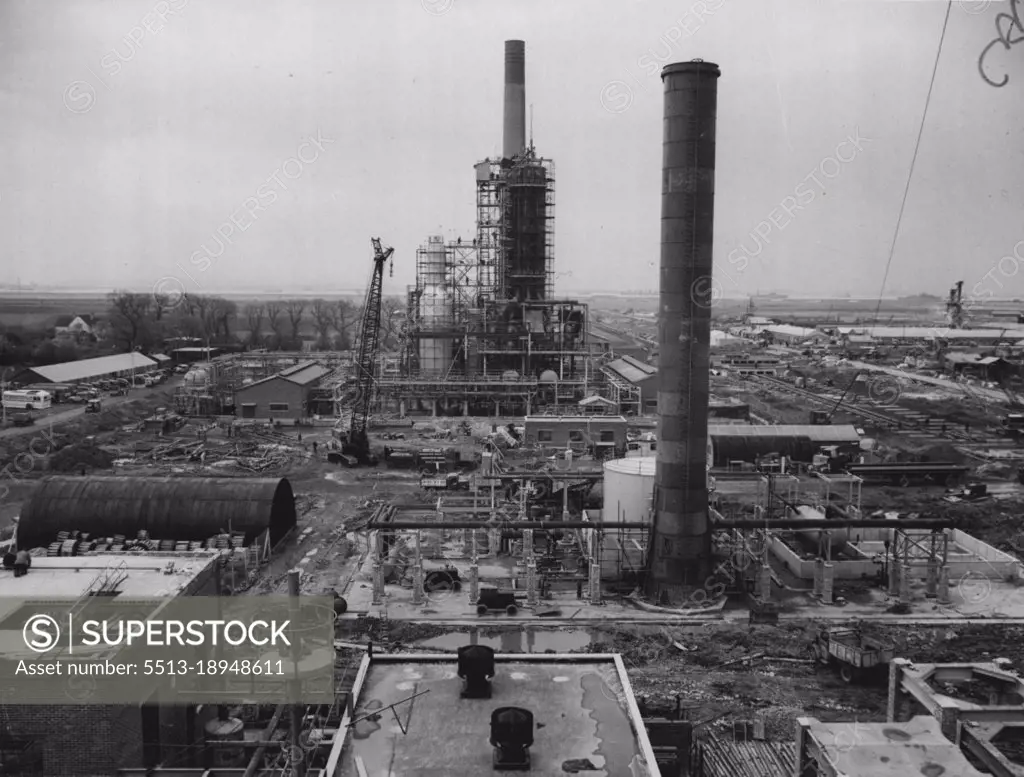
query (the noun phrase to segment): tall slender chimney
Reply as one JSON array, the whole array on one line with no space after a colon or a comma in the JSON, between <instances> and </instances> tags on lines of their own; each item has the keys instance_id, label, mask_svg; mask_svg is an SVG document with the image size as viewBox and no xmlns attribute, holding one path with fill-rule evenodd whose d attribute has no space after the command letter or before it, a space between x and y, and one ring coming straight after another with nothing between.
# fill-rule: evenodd
<instances>
[{"instance_id":1,"label":"tall slender chimney","mask_svg":"<svg viewBox=\"0 0 1024 777\"><path fill-rule=\"evenodd\" d=\"M712 571L706 464L708 424L713 220L718 65L697 60L665 66L661 74L664 84L664 121L660 274L658 431L655 518L651 541L648 594L674 599L689 587L702 585Z\"/></svg>"},{"instance_id":2,"label":"tall slender chimney","mask_svg":"<svg viewBox=\"0 0 1024 777\"><path fill-rule=\"evenodd\" d=\"M525 73L525 42L520 40L507 40L505 44L505 74L504 97L503 142L503 158L510 158L521 153L526 147Z\"/></svg>"}]
</instances>

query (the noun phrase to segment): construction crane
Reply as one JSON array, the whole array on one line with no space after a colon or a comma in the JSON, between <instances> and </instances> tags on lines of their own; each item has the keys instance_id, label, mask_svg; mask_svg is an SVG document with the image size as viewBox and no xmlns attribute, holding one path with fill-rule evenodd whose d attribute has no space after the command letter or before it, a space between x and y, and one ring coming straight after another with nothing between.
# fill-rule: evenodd
<instances>
[{"instance_id":1,"label":"construction crane","mask_svg":"<svg viewBox=\"0 0 1024 777\"><path fill-rule=\"evenodd\" d=\"M394 248L383 248L380 238L371 238L374 254L372 271L367 289L357 347L355 395L350 427L343 453L354 458L360 464L372 464L377 463L371 453L367 429L374 388L377 355L379 342L384 264L392 259Z\"/></svg>"}]
</instances>

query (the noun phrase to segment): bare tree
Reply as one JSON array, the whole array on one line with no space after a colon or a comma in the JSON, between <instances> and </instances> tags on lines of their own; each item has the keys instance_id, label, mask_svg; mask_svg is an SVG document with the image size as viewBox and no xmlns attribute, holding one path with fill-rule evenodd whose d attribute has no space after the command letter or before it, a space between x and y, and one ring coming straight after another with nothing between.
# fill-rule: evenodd
<instances>
[{"instance_id":1,"label":"bare tree","mask_svg":"<svg viewBox=\"0 0 1024 777\"><path fill-rule=\"evenodd\" d=\"M124 291L116 291L109 295L110 305L109 318L114 339L128 351L134 350L138 347L148 347L158 340L158 332L151 324L155 304L152 295L135 293Z\"/></svg>"},{"instance_id":2,"label":"bare tree","mask_svg":"<svg viewBox=\"0 0 1024 777\"><path fill-rule=\"evenodd\" d=\"M299 332L303 319L303 315L306 309L306 303L302 300L290 300L285 303L285 308L291 327L291 337L294 343L298 344L299 338Z\"/></svg>"},{"instance_id":3,"label":"bare tree","mask_svg":"<svg viewBox=\"0 0 1024 777\"><path fill-rule=\"evenodd\" d=\"M330 334L330 330L333 324L333 307L324 300L319 298L313 300L311 307L311 313L313 317L315 329L317 333L317 349L325 349L329 347Z\"/></svg>"},{"instance_id":4,"label":"bare tree","mask_svg":"<svg viewBox=\"0 0 1024 777\"><path fill-rule=\"evenodd\" d=\"M261 340L261 330L266 311L264 306L260 304L250 304L246 310L247 320L249 331L249 345L256 346Z\"/></svg>"},{"instance_id":5,"label":"bare tree","mask_svg":"<svg viewBox=\"0 0 1024 777\"><path fill-rule=\"evenodd\" d=\"M351 325L357 320L359 313L358 309L350 300L342 299L337 301L329 311L332 327L337 333L337 349L346 350L352 347L350 332Z\"/></svg>"},{"instance_id":6,"label":"bare tree","mask_svg":"<svg viewBox=\"0 0 1024 777\"><path fill-rule=\"evenodd\" d=\"M270 302L265 305L266 316L269 326L273 334L274 342L274 348L280 348L283 337L284 321L282 315L284 308L278 302Z\"/></svg>"},{"instance_id":7,"label":"bare tree","mask_svg":"<svg viewBox=\"0 0 1024 777\"><path fill-rule=\"evenodd\" d=\"M222 335L225 340L230 340L231 336L230 327L231 320L237 315L237 304L233 301L220 297L212 297L210 303L211 305L210 316L214 336L218 336Z\"/></svg>"},{"instance_id":8,"label":"bare tree","mask_svg":"<svg viewBox=\"0 0 1024 777\"><path fill-rule=\"evenodd\" d=\"M380 344L382 348L391 349L397 347L402 323L405 316L405 306L399 297L387 297L382 300L380 326Z\"/></svg>"}]
</instances>

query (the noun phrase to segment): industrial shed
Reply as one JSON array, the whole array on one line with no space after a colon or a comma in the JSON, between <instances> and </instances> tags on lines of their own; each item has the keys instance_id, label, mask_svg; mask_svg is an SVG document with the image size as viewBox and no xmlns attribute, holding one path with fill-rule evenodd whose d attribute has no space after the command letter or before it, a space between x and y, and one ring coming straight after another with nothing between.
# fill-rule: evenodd
<instances>
[{"instance_id":1,"label":"industrial shed","mask_svg":"<svg viewBox=\"0 0 1024 777\"><path fill-rule=\"evenodd\" d=\"M22 511L18 526L18 545L24 548L44 546L55 541L58 532L77 530L98 537L122 535L133 539L140 530L146 530L151 538L182 541L207 539L221 532L244 532L247 545L268 533L270 547L276 545L296 524L295 500L291 485L287 479L80 477L53 476L43 479Z\"/></svg>"},{"instance_id":2,"label":"industrial shed","mask_svg":"<svg viewBox=\"0 0 1024 777\"><path fill-rule=\"evenodd\" d=\"M14 376L12 382L17 384L44 383L71 384L87 381L127 376L150 371L158 366L158 362L137 352L126 353L67 362L25 369Z\"/></svg>"},{"instance_id":3,"label":"industrial shed","mask_svg":"<svg viewBox=\"0 0 1024 777\"><path fill-rule=\"evenodd\" d=\"M853 425L796 425L752 426L734 424L730 425L710 425L708 435L708 458L714 467L725 467L732 461L752 462L759 457L773 452L801 461L811 461L813 456L821 447L835 445L844 448L859 448L860 436Z\"/></svg>"}]
</instances>

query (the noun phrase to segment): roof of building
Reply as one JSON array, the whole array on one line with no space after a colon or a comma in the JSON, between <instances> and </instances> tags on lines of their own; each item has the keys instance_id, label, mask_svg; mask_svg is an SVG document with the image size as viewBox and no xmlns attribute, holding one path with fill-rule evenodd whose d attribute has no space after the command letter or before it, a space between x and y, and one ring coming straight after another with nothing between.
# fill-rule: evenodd
<instances>
[{"instance_id":1,"label":"roof of building","mask_svg":"<svg viewBox=\"0 0 1024 777\"><path fill-rule=\"evenodd\" d=\"M82 478L78 477L52 476L42 481L22 508L18 529L18 543L23 547L45 546L55 541L58 532L75 530L86 532L95 537L136 536L139 530L146 530L151 538L162 540L203 540L224 532L244 532L249 541L269 528L272 545L297 524L294 496L289 480L270 478L160 478L112 476Z\"/></svg>"},{"instance_id":2,"label":"roof of building","mask_svg":"<svg viewBox=\"0 0 1024 777\"><path fill-rule=\"evenodd\" d=\"M170 361L172 358L164 354L150 354L150 358L151 358L158 362L163 362Z\"/></svg>"},{"instance_id":3,"label":"roof of building","mask_svg":"<svg viewBox=\"0 0 1024 777\"><path fill-rule=\"evenodd\" d=\"M606 363L605 368L615 373L624 380L634 384L639 383L657 374L657 367L647 364L627 355L625 355Z\"/></svg>"},{"instance_id":4,"label":"roof of building","mask_svg":"<svg viewBox=\"0 0 1024 777\"><path fill-rule=\"evenodd\" d=\"M76 598L83 594L96 577L114 561L119 566L123 563L127 575L118 588L120 596L135 598L174 596L211 565L222 553L216 550L198 550L189 552L99 553L69 557L33 557L29 575L24 578L15 578L11 574L0 576L0 600L45 592L47 599ZM166 573L169 563L173 565L173 573Z\"/></svg>"},{"instance_id":5,"label":"roof of building","mask_svg":"<svg viewBox=\"0 0 1024 777\"><path fill-rule=\"evenodd\" d=\"M30 368L31 372L47 381L55 383L65 383L86 380L108 374L155 367L157 362L135 351L126 353Z\"/></svg>"},{"instance_id":6,"label":"roof of building","mask_svg":"<svg viewBox=\"0 0 1024 777\"><path fill-rule=\"evenodd\" d=\"M913 774L932 775L946 774L961 777L981 777L982 773L973 767L958 746L943 735L938 721L929 716L917 716L906 722L890 723L827 723L812 719L799 719L809 723L809 731L837 774L903 777Z\"/></svg>"},{"instance_id":7,"label":"roof of building","mask_svg":"<svg viewBox=\"0 0 1024 777\"><path fill-rule=\"evenodd\" d=\"M298 386L309 386L330 372L330 368L325 367L315 362L309 361L285 369L275 374L242 386L235 390L236 394L276 380L283 380Z\"/></svg>"},{"instance_id":8,"label":"roof of building","mask_svg":"<svg viewBox=\"0 0 1024 777\"><path fill-rule=\"evenodd\" d=\"M748 325L771 325L775 323L773 319L761 316L749 316L745 318Z\"/></svg>"},{"instance_id":9,"label":"roof of building","mask_svg":"<svg viewBox=\"0 0 1024 777\"><path fill-rule=\"evenodd\" d=\"M764 327L763 330L774 334L786 336L801 337L825 336L822 332L816 329L789 325L774 325Z\"/></svg>"},{"instance_id":10,"label":"roof of building","mask_svg":"<svg viewBox=\"0 0 1024 777\"><path fill-rule=\"evenodd\" d=\"M732 424L708 424L708 434L710 438L721 437L805 437L813 442L824 441L859 441L861 437L853 425L754 425Z\"/></svg>"},{"instance_id":11,"label":"roof of building","mask_svg":"<svg viewBox=\"0 0 1024 777\"><path fill-rule=\"evenodd\" d=\"M615 402L608 398L596 395L592 395L580 401L578 404L585 407L597 405L615 406Z\"/></svg>"},{"instance_id":12,"label":"roof of building","mask_svg":"<svg viewBox=\"0 0 1024 777\"><path fill-rule=\"evenodd\" d=\"M279 376L297 384L303 385L307 385L318 380L329 372L330 368L321 365L314 361L308 361L283 370L278 373Z\"/></svg>"},{"instance_id":13,"label":"roof of building","mask_svg":"<svg viewBox=\"0 0 1024 777\"><path fill-rule=\"evenodd\" d=\"M1024 335L1024 329L1017 327L974 329L952 329L944 325L930 326L909 326L905 327L891 326L864 327L864 331L876 338L899 339L921 339L930 340L935 339L958 340L1001 340L1014 341Z\"/></svg>"},{"instance_id":14,"label":"roof of building","mask_svg":"<svg viewBox=\"0 0 1024 777\"><path fill-rule=\"evenodd\" d=\"M583 415L557 416L537 415L535 416L526 416L523 422L530 423L559 424L568 424L577 425L595 423L606 424L612 422L616 422L627 423L627 419L623 416L605 416Z\"/></svg>"},{"instance_id":15,"label":"roof of building","mask_svg":"<svg viewBox=\"0 0 1024 777\"><path fill-rule=\"evenodd\" d=\"M412 702L395 707L406 729L369 719L355 723L332 753L327 765L328 773L346 777L383 774L409 774L466 777L495 774L490 725L492 712L503 707L522 708L533 714L533 743L529 749L532 774L563 774L569 761L590 761L598 773L610 775L642 775L659 773L651 745L620 658L614 655L496 655L491 699L461 699L462 681L457 675L456 655L393 655L366 657L360 671L363 680L355 688L355 719L383 706L419 694Z\"/></svg>"},{"instance_id":16,"label":"roof of building","mask_svg":"<svg viewBox=\"0 0 1024 777\"><path fill-rule=\"evenodd\" d=\"M84 315L74 315L64 315L58 316L55 323L55 327L68 327L75 319L80 318L86 325L91 326L95 323L93 316L88 314Z\"/></svg>"}]
</instances>

